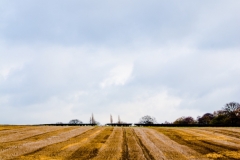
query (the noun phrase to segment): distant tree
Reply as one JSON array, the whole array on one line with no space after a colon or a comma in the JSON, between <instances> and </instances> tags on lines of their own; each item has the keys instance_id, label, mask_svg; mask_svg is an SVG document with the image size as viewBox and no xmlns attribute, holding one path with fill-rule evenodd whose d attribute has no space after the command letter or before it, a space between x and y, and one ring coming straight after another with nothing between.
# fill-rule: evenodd
<instances>
[{"instance_id":1,"label":"distant tree","mask_svg":"<svg viewBox=\"0 0 240 160\"><path fill-rule=\"evenodd\" d=\"M96 121L94 117L93 112L90 118L90 124L96 124Z\"/></svg>"},{"instance_id":2,"label":"distant tree","mask_svg":"<svg viewBox=\"0 0 240 160\"><path fill-rule=\"evenodd\" d=\"M88 123L92 124L92 117L90 117L90 122Z\"/></svg>"},{"instance_id":3,"label":"distant tree","mask_svg":"<svg viewBox=\"0 0 240 160\"><path fill-rule=\"evenodd\" d=\"M240 104L235 102L229 102L231 103L227 103L223 108L223 112L227 115L227 118L230 124L237 124L239 122L240 118L239 115L240 117Z\"/></svg>"},{"instance_id":4,"label":"distant tree","mask_svg":"<svg viewBox=\"0 0 240 160\"><path fill-rule=\"evenodd\" d=\"M227 113L222 110L217 110L219 111L214 111L213 114L214 117L216 117L220 115L227 115L225 114Z\"/></svg>"},{"instance_id":5,"label":"distant tree","mask_svg":"<svg viewBox=\"0 0 240 160\"><path fill-rule=\"evenodd\" d=\"M210 124L217 125L228 125L229 124L229 120L226 114L218 114L220 115L215 115L213 119L211 120Z\"/></svg>"},{"instance_id":6,"label":"distant tree","mask_svg":"<svg viewBox=\"0 0 240 160\"><path fill-rule=\"evenodd\" d=\"M148 115L144 116L139 120L140 125L141 124L157 124L157 122L155 118Z\"/></svg>"},{"instance_id":7,"label":"distant tree","mask_svg":"<svg viewBox=\"0 0 240 160\"><path fill-rule=\"evenodd\" d=\"M64 124L62 122L58 122L55 124Z\"/></svg>"},{"instance_id":8,"label":"distant tree","mask_svg":"<svg viewBox=\"0 0 240 160\"><path fill-rule=\"evenodd\" d=\"M92 118L91 122L92 120L92 124L95 124L95 121L93 113L92 114L91 120Z\"/></svg>"},{"instance_id":9,"label":"distant tree","mask_svg":"<svg viewBox=\"0 0 240 160\"><path fill-rule=\"evenodd\" d=\"M113 122L112 115L110 115L110 122L112 125Z\"/></svg>"},{"instance_id":10,"label":"distant tree","mask_svg":"<svg viewBox=\"0 0 240 160\"><path fill-rule=\"evenodd\" d=\"M223 111L224 111L228 113L234 113L238 110L240 109L240 104L236 102L231 102L229 103L228 103L224 106Z\"/></svg>"},{"instance_id":11,"label":"distant tree","mask_svg":"<svg viewBox=\"0 0 240 160\"><path fill-rule=\"evenodd\" d=\"M119 114L118 117L118 124L121 124L121 120Z\"/></svg>"},{"instance_id":12,"label":"distant tree","mask_svg":"<svg viewBox=\"0 0 240 160\"><path fill-rule=\"evenodd\" d=\"M164 124L172 124L170 122L166 121L165 120Z\"/></svg>"},{"instance_id":13,"label":"distant tree","mask_svg":"<svg viewBox=\"0 0 240 160\"><path fill-rule=\"evenodd\" d=\"M214 115L210 113L207 113L205 114L201 117L199 117L197 118L198 124L210 124L211 122L214 117Z\"/></svg>"},{"instance_id":14,"label":"distant tree","mask_svg":"<svg viewBox=\"0 0 240 160\"><path fill-rule=\"evenodd\" d=\"M81 121L77 119L72 119L74 120L70 120L69 124L82 124L82 121Z\"/></svg>"},{"instance_id":15,"label":"distant tree","mask_svg":"<svg viewBox=\"0 0 240 160\"><path fill-rule=\"evenodd\" d=\"M90 118L90 124L94 124L99 125L101 124L99 122L95 120L93 113Z\"/></svg>"},{"instance_id":16,"label":"distant tree","mask_svg":"<svg viewBox=\"0 0 240 160\"><path fill-rule=\"evenodd\" d=\"M195 124L196 123L194 119L195 118L193 118L189 116L190 117L181 117L174 121L173 124Z\"/></svg>"}]
</instances>

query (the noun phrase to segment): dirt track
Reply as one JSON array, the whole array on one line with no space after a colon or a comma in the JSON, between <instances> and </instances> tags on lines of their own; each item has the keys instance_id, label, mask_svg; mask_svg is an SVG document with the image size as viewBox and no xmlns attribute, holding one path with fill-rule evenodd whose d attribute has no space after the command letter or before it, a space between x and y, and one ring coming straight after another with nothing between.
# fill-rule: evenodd
<instances>
[{"instance_id":1,"label":"dirt track","mask_svg":"<svg viewBox=\"0 0 240 160\"><path fill-rule=\"evenodd\" d=\"M153 128L147 127L75 127L25 126L0 126L0 159L3 160L8 159L25 160L44 160L51 159L60 160L75 159L112 160L110 159L123 160L168 160L170 159L183 160L192 159L190 160L209 159L240 159L240 128L177 128L157 127Z\"/></svg>"}]
</instances>

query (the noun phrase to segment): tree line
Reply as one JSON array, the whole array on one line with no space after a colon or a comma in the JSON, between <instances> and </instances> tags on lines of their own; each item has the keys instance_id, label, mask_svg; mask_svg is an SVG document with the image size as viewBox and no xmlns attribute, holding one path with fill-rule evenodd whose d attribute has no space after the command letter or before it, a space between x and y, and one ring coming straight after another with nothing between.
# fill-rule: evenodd
<instances>
[{"instance_id":1,"label":"tree line","mask_svg":"<svg viewBox=\"0 0 240 160\"><path fill-rule=\"evenodd\" d=\"M240 125L240 104L236 102L229 102L231 103L227 103L221 110L215 111L212 113L206 113L201 116L198 116L196 120L192 117L191 116L185 117L181 117L174 121L173 124L195 124L210 125L208 124L215 125Z\"/></svg>"},{"instance_id":2,"label":"tree line","mask_svg":"<svg viewBox=\"0 0 240 160\"><path fill-rule=\"evenodd\" d=\"M215 111L212 113L206 113L201 116L198 116L197 119L194 119L194 118L190 116L184 117L184 116L177 119L173 122L171 123L166 121L164 124L185 125L195 125L193 124L200 125L226 125L224 126L233 125L240 125L240 104L236 102L229 102L231 103L227 103L221 110ZM155 118L148 115L146 115L140 119L139 124L150 124L148 125L154 124L158 124Z\"/></svg>"},{"instance_id":3,"label":"tree line","mask_svg":"<svg viewBox=\"0 0 240 160\"><path fill-rule=\"evenodd\" d=\"M77 119L73 119L69 121L68 124L73 125L83 124L83 122L81 120ZM86 124L91 124L100 125L100 123L99 122L95 120L93 113L90 117L90 119L89 123ZM63 124L65 124L61 122L57 122L56 124L60 124L58 125Z\"/></svg>"},{"instance_id":4,"label":"tree line","mask_svg":"<svg viewBox=\"0 0 240 160\"><path fill-rule=\"evenodd\" d=\"M185 125L223 125L227 126L240 125L240 104L236 102L232 102L225 104L225 105L222 109L215 111L212 113L206 113L201 116L198 116L196 120L191 116L184 117L184 116L177 119L173 122L171 123L166 121L163 124ZM146 124L144 125L158 124L155 118L151 116L147 115L142 117L141 117L138 123L135 124ZM120 120L120 116L118 116L118 121L117 123L113 123L113 119L111 114L110 117L110 123L108 124L128 124ZM100 123L96 121L93 115L90 118L89 124L93 124L100 125ZM69 124L83 124L83 122L77 119L74 119L69 122ZM61 122L56 123L61 125Z\"/></svg>"}]
</instances>

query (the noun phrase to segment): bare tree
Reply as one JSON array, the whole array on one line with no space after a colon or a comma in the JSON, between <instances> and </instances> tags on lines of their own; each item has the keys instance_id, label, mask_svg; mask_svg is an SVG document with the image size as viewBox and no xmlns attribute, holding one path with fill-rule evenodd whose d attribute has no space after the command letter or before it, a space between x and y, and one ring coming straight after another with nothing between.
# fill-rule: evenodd
<instances>
[{"instance_id":1,"label":"bare tree","mask_svg":"<svg viewBox=\"0 0 240 160\"><path fill-rule=\"evenodd\" d=\"M90 117L90 124L92 124L92 117Z\"/></svg>"},{"instance_id":2,"label":"bare tree","mask_svg":"<svg viewBox=\"0 0 240 160\"><path fill-rule=\"evenodd\" d=\"M90 124L94 124L99 125L101 124L99 122L95 120L93 113L92 114L90 118Z\"/></svg>"},{"instance_id":3,"label":"bare tree","mask_svg":"<svg viewBox=\"0 0 240 160\"><path fill-rule=\"evenodd\" d=\"M93 112L90 118L90 124L97 124L93 114Z\"/></svg>"},{"instance_id":4,"label":"bare tree","mask_svg":"<svg viewBox=\"0 0 240 160\"><path fill-rule=\"evenodd\" d=\"M110 122L112 125L113 122L112 115L110 115Z\"/></svg>"},{"instance_id":5,"label":"bare tree","mask_svg":"<svg viewBox=\"0 0 240 160\"><path fill-rule=\"evenodd\" d=\"M236 124L239 120L240 116L239 118L240 112L240 104L235 102L232 102L228 103L224 106L223 111L228 117L229 120L231 124Z\"/></svg>"},{"instance_id":6,"label":"bare tree","mask_svg":"<svg viewBox=\"0 0 240 160\"><path fill-rule=\"evenodd\" d=\"M240 104L235 102L229 102L231 103L227 103L223 109L223 111L225 111L227 113L234 113L240 109Z\"/></svg>"},{"instance_id":7,"label":"bare tree","mask_svg":"<svg viewBox=\"0 0 240 160\"><path fill-rule=\"evenodd\" d=\"M93 113L92 114L92 124L95 124L95 121Z\"/></svg>"},{"instance_id":8,"label":"bare tree","mask_svg":"<svg viewBox=\"0 0 240 160\"><path fill-rule=\"evenodd\" d=\"M118 122L120 125L121 122L119 114L118 117Z\"/></svg>"},{"instance_id":9,"label":"bare tree","mask_svg":"<svg viewBox=\"0 0 240 160\"><path fill-rule=\"evenodd\" d=\"M143 116L140 120L139 123L144 124L157 124L157 122L155 118L148 115L145 115L147 116Z\"/></svg>"},{"instance_id":10,"label":"bare tree","mask_svg":"<svg viewBox=\"0 0 240 160\"><path fill-rule=\"evenodd\" d=\"M81 121L77 119L74 119L70 121L69 124L82 124L82 121Z\"/></svg>"}]
</instances>

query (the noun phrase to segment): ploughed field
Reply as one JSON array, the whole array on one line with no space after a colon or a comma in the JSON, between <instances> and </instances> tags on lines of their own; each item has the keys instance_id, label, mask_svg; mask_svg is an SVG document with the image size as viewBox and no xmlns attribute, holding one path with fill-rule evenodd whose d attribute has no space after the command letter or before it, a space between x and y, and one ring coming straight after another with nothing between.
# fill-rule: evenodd
<instances>
[{"instance_id":1,"label":"ploughed field","mask_svg":"<svg viewBox=\"0 0 240 160\"><path fill-rule=\"evenodd\" d=\"M19 160L23 159L30 160L44 160L48 159L52 160L69 159L88 160L86 159L101 160L121 160L149 160L174 159L178 160L191 159L240 159L240 128L189 128L145 127L91 127L86 126L82 127L76 126L72 127L68 126L0 126L0 160L10 159Z\"/></svg>"}]
</instances>

